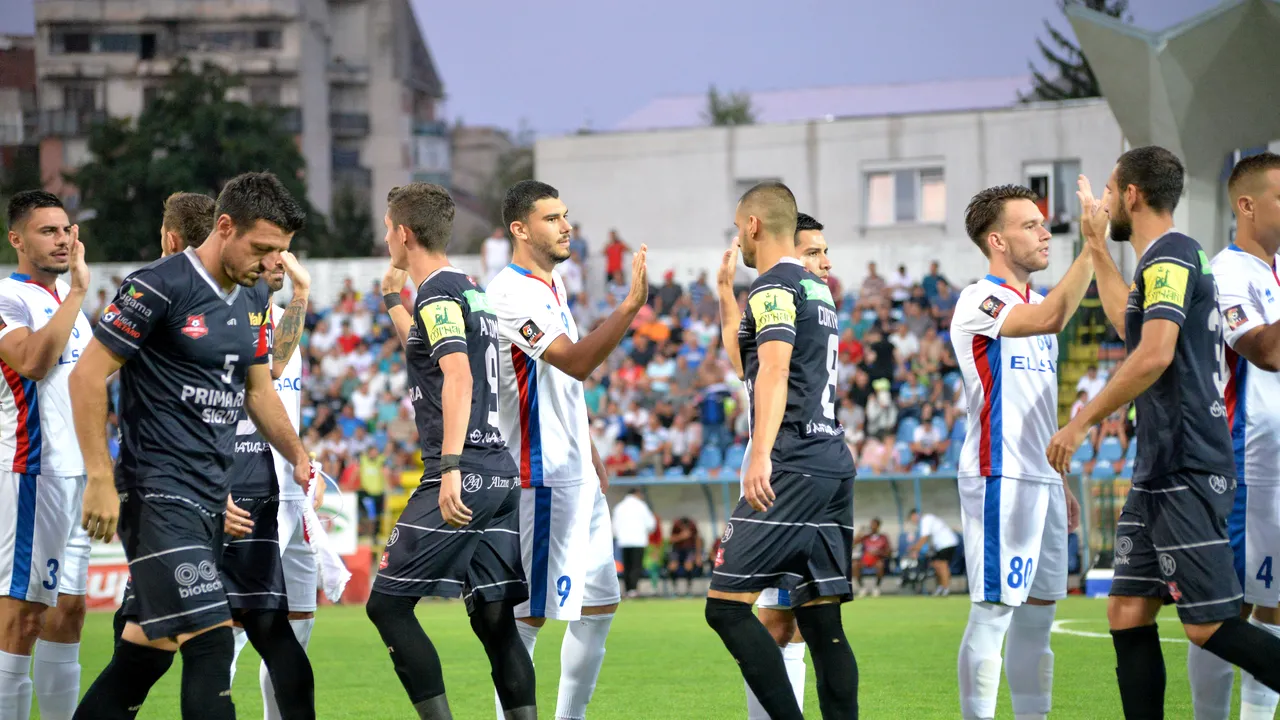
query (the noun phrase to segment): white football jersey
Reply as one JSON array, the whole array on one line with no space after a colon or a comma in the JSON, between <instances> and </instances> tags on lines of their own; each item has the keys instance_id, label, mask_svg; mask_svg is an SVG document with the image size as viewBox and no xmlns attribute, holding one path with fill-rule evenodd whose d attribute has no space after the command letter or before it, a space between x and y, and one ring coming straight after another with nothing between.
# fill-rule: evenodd
<instances>
[{"instance_id":1,"label":"white football jersey","mask_svg":"<svg viewBox=\"0 0 1280 720\"><path fill-rule=\"evenodd\" d=\"M1280 282L1275 269L1275 260L1269 264L1233 244L1213 258L1211 265L1217 288L1227 364L1230 375L1224 394L1228 421L1231 431L1238 481L1248 485L1280 485L1280 373L1264 371L1234 351L1239 338L1253 329L1280 320Z\"/></svg>"},{"instance_id":2,"label":"white football jersey","mask_svg":"<svg viewBox=\"0 0 1280 720\"><path fill-rule=\"evenodd\" d=\"M1058 359L1056 338L1052 335L1017 338L1002 337L1000 331L1012 307L1020 303L1039 304L1044 298L1030 289L1025 297L997 277L989 275L960 292L951 327L951 339L963 377L967 404L967 431L958 467L958 477L1005 477L1044 482L1061 482L1061 477L1050 467L1046 455L1047 446L1057 429Z\"/></svg>"},{"instance_id":3,"label":"white football jersey","mask_svg":"<svg viewBox=\"0 0 1280 720\"><path fill-rule=\"evenodd\" d=\"M275 382L275 387L289 417L295 432L300 428L302 361L300 350L296 349L288 361L282 374ZM285 460L281 454L272 448L281 499L305 499L305 491L293 479L293 464ZM282 307L272 304L272 343L275 339L274 329L280 321L285 311Z\"/></svg>"},{"instance_id":4,"label":"white football jersey","mask_svg":"<svg viewBox=\"0 0 1280 720\"><path fill-rule=\"evenodd\" d=\"M508 264L486 288L489 303L499 322L499 427L520 470L522 487L566 486L598 481L592 461L590 431L582 383L541 360L542 353L562 334L576 343L580 337L567 303L567 294L559 274L553 271L551 285L522 268Z\"/></svg>"},{"instance_id":5,"label":"white football jersey","mask_svg":"<svg viewBox=\"0 0 1280 720\"><path fill-rule=\"evenodd\" d=\"M17 473L66 477L84 475L85 467L74 428L67 379L92 335L92 329L84 313L80 310L66 345L56 364L41 381L33 381L22 377L6 364L0 362L5 381L0 387L0 468ZM22 274L15 273L0 281L0 319L4 324L0 338L16 329L26 327L33 333L44 327L53 316L69 289L67 283L57 279L53 292ZM102 322L124 322L109 309ZM126 333L133 329L119 328Z\"/></svg>"}]
</instances>

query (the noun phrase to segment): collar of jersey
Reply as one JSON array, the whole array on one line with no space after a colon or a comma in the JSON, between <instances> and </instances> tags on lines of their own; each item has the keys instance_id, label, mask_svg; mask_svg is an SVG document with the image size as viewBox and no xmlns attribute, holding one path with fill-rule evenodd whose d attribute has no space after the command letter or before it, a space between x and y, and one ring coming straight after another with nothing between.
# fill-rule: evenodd
<instances>
[{"instance_id":1,"label":"collar of jersey","mask_svg":"<svg viewBox=\"0 0 1280 720\"><path fill-rule=\"evenodd\" d=\"M241 285L237 284L230 293L225 292L222 288L209 274L197 255L194 248L188 247L182 252L191 263L196 272L204 279L209 286L217 295L222 300L228 305L233 304L241 289Z\"/></svg>"},{"instance_id":2,"label":"collar of jersey","mask_svg":"<svg viewBox=\"0 0 1280 720\"><path fill-rule=\"evenodd\" d=\"M531 271L513 263L509 263L508 267L524 277L533 279L543 284L550 289L558 305L560 302L560 297L553 284L535 275Z\"/></svg>"},{"instance_id":3,"label":"collar of jersey","mask_svg":"<svg viewBox=\"0 0 1280 720\"><path fill-rule=\"evenodd\" d=\"M41 288L48 292L61 304L61 299L58 294L56 288L56 280L53 288L46 287L32 279L30 275L17 272L12 272L9 278L22 283L31 284Z\"/></svg>"},{"instance_id":4,"label":"collar of jersey","mask_svg":"<svg viewBox=\"0 0 1280 720\"><path fill-rule=\"evenodd\" d=\"M1171 226L1166 232L1159 236L1150 243L1144 251L1143 256L1137 259L1140 263L1144 259L1146 255L1150 253L1151 249L1157 245L1164 238L1171 234L1179 232L1176 227Z\"/></svg>"},{"instance_id":5,"label":"collar of jersey","mask_svg":"<svg viewBox=\"0 0 1280 720\"><path fill-rule=\"evenodd\" d=\"M1031 289L1029 283L1028 284L1025 294L1010 285L1002 278L989 273L985 277L985 279L995 284L1013 291L1022 300L1029 303L1030 293Z\"/></svg>"}]
</instances>

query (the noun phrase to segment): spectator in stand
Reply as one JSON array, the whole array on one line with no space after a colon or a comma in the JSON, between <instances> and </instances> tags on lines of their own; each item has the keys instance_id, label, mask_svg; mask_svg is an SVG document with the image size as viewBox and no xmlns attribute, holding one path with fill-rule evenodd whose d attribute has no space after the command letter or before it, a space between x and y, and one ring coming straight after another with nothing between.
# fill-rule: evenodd
<instances>
[{"instance_id":1,"label":"spectator in stand","mask_svg":"<svg viewBox=\"0 0 1280 720\"><path fill-rule=\"evenodd\" d=\"M882 581L886 573L888 562L892 555L889 538L881 532L881 521L878 517L872 519L868 530L857 536L854 541L855 546L861 546L861 553L854 556L853 575L859 588L858 597L866 597L867 591L863 586L863 571L869 569L874 570L876 581L871 593L875 597L879 596Z\"/></svg>"},{"instance_id":2,"label":"spectator in stand","mask_svg":"<svg viewBox=\"0 0 1280 720\"><path fill-rule=\"evenodd\" d=\"M358 505L364 521L360 523L359 535L368 537L376 544L379 534L379 527L383 510L387 482L384 473L384 467L387 462L387 456L378 452L375 446L370 445L364 454L359 456L359 478ZM340 463L346 465L352 463Z\"/></svg>"},{"instance_id":3,"label":"spectator in stand","mask_svg":"<svg viewBox=\"0 0 1280 720\"><path fill-rule=\"evenodd\" d=\"M887 379L878 379L873 381L872 386L874 391L867 401L866 410L866 431L868 436L884 439L892 435L897 425L898 413L897 405L890 393L891 382Z\"/></svg>"},{"instance_id":4,"label":"spectator in stand","mask_svg":"<svg viewBox=\"0 0 1280 720\"><path fill-rule=\"evenodd\" d=\"M937 321L937 326L940 331L949 331L951 321L958 298L948 282L944 279L940 279L937 283L937 294L931 301L933 318Z\"/></svg>"},{"instance_id":5,"label":"spectator in stand","mask_svg":"<svg viewBox=\"0 0 1280 720\"><path fill-rule=\"evenodd\" d=\"M702 548L702 541L695 522L690 517L680 517L673 523L671 534L671 547L667 563L667 571L673 582L673 591L677 579L684 577L686 584L684 595L689 597L692 593L692 580L695 573L695 569L701 558Z\"/></svg>"},{"instance_id":6,"label":"spectator in stand","mask_svg":"<svg viewBox=\"0 0 1280 720\"><path fill-rule=\"evenodd\" d=\"M941 370L944 359L951 351L949 345L943 343L934 326L930 324L925 329L919 343L918 362L920 370L929 374L938 374Z\"/></svg>"},{"instance_id":7,"label":"spectator in stand","mask_svg":"<svg viewBox=\"0 0 1280 720\"><path fill-rule=\"evenodd\" d=\"M859 291L859 299L863 302L870 302L881 297L887 285L883 277L879 276L877 270L877 266L875 262L870 262L868 265L868 275L864 280Z\"/></svg>"},{"instance_id":8,"label":"spectator in stand","mask_svg":"<svg viewBox=\"0 0 1280 720\"><path fill-rule=\"evenodd\" d=\"M631 248L623 241L615 229L611 229L609 233L609 241L604 249L606 277L613 278L613 282L626 284L623 275L623 269L626 253L631 252Z\"/></svg>"},{"instance_id":9,"label":"spectator in stand","mask_svg":"<svg viewBox=\"0 0 1280 720\"><path fill-rule=\"evenodd\" d=\"M573 224L570 240L570 250L572 254L576 255L576 258L581 267L585 270L587 259L589 256L589 244L586 238L581 234L581 224Z\"/></svg>"},{"instance_id":10,"label":"spectator in stand","mask_svg":"<svg viewBox=\"0 0 1280 720\"><path fill-rule=\"evenodd\" d=\"M626 297L629 292L629 286L621 272L611 273L607 275L607 285L606 289L609 300L609 306L610 310L618 305Z\"/></svg>"},{"instance_id":11,"label":"spectator in stand","mask_svg":"<svg viewBox=\"0 0 1280 720\"><path fill-rule=\"evenodd\" d=\"M701 427L696 421L690 422L688 409L683 409L675 415L671 426L668 430L668 456L665 463L667 468L678 467L687 475L693 471L701 451Z\"/></svg>"},{"instance_id":12,"label":"spectator in stand","mask_svg":"<svg viewBox=\"0 0 1280 720\"><path fill-rule=\"evenodd\" d=\"M613 477L624 477L634 475L637 470L634 460L627 452L625 442L619 438L613 445L613 451L606 456L605 463L608 473Z\"/></svg>"},{"instance_id":13,"label":"spectator in stand","mask_svg":"<svg viewBox=\"0 0 1280 720\"><path fill-rule=\"evenodd\" d=\"M847 328L843 331L838 347L838 351L843 361L855 365L859 364L863 360L864 350L862 344L858 341L853 328Z\"/></svg>"},{"instance_id":14,"label":"spectator in stand","mask_svg":"<svg viewBox=\"0 0 1280 720\"><path fill-rule=\"evenodd\" d=\"M922 280L921 285L926 297L931 303L938 295L938 287L940 282L946 283L945 277L941 275L938 261L935 260L930 263L928 274Z\"/></svg>"},{"instance_id":15,"label":"spectator in stand","mask_svg":"<svg viewBox=\"0 0 1280 720\"><path fill-rule=\"evenodd\" d=\"M338 347L343 355L350 355L362 341L361 336L355 333L349 320L344 320L341 326L342 330L336 341Z\"/></svg>"},{"instance_id":16,"label":"spectator in stand","mask_svg":"<svg viewBox=\"0 0 1280 720\"><path fill-rule=\"evenodd\" d=\"M918 340L924 336L927 329L936 327L934 320L927 314L922 306L914 302L908 302L904 307L904 317L902 323L910 334Z\"/></svg>"},{"instance_id":17,"label":"spectator in stand","mask_svg":"<svg viewBox=\"0 0 1280 720\"><path fill-rule=\"evenodd\" d=\"M874 391L869 375L863 368L859 368L854 372L852 384L848 392L848 398L850 403L857 407L865 409L868 400Z\"/></svg>"},{"instance_id":18,"label":"spectator in stand","mask_svg":"<svg viewBox=\"0 0 1280 720\"><path fill-rule=\"evenodd\" d=\"M649 543L649 536L657 526L656 518L642 496L642 492L638 487L629 491L625 497L614 506L612 513L612 521L615 537L622 554L624 582L627 597L633 598L638 595L637 587L643 572L644 553Z\"/></svg>"},{"instance_id":19,"label":"spectator in stand","mask_svg":"<svg viewBox=\"0 0 1280 720\"><path fill-rule=\"evenodd\" d=\"M915 429L910 448L914 458L914 463L926 465L929 472L935 472L948 446L949 442L934 422L933 407L929 405L924 405L921 410L920 423Z\"/></svg>"},{"instance_id":20,"label":"spectator in stand","mask_svg":"<svg viewBox=\"0 0 1280 720\"><path fill-rule=\"evenodd\" d=\"M919 350L919 342L916 336L911 333L907 324L904 322L898 324L893 335L890 338L890 342L893 348L896 352L895 358L901 360L906 360L917 354Z\"/></svg>"},{"instance_id":21,"label":"spectator in stand","mask_svg":"<svg viewBox=\"0 0 1280 720\"><path fill-rule=\"evenodd\" d=\"M676 363L672 355L675 354L664 347L656 353L647 365L646 374L649 379L651 392L664 395L670 394L671 383L676 371Z\"/></svg>"},{"instance_id":22,"label":"spectator in stand","mask_svg":"<svg viewBox=\"0 0 1280 720\"><path fill-rule=\"evenodd\" d=\"M483 241L481 248L481 263L483 284L487 286L497 274L509 264L511 256L511 246L503 228L494 228L490 236Z\"/></svg>"},{"instance_id":23,"label":"spectator in stand","mask_svg":"<svg viewBox=\"0 0 1280 720\"><path fill-rule=\"evenodd\" d=\"M919 382L917 378L912 377L900 385L897 398L898 414L899 421L906 418L914 418L919 419L922 413L922 408L927 396L928 389Z\"/></svg>"},{"instance_id":24,"label":"spectator in stand","mask_svg":"<svg viewBox=\"0 0 1280 720\"><path fill-rule=\"evenodd\" d=\"M675 271L670 269L664 273L664 283L658 290L655 298L653 292L650 297L654 297L654 309L660 315L671 315L678 301L683 295L683 290L675 281Z\"/></svg>"},{"instance_id":25,"label":"spectator in stand","mask_svg":"<svg viewBox=\"0 0 1280 720\"><path fill-rule=\"evenodd\" d=\"M556 269L560 274L572 308L576 311L577 299L580 294L584 293L585 289L583 262L579 256L571 250L570 258L561 263Z\"/></svg>"},{"instance_id":26,"label":"spectator in stand","mask_svg":"<svg viewBox=\"0 0 1280 720\"><path fill-rule=\"evenodd\" d=\"M703 447L715 447L723 453L732 441L733 437L727 424L726 401L729 395L729 390L724 384L722 375L721 379L703 386L702 396L699 402L700 420L703 430ZM704 368L711 370L713 365L705 363Z\"/></svg>"},{"instance_id":27,"label":"spectator in stand","mask_svg":"<svg viewBox=\"0 0 1280 720\"><path fill-rule=\"evenodd\" d=\"M891 296L894 308L900 308L910 297L911 289L914 284L914 280L910 277L905 265L898 265L897 272L890 276L887 283L891 291Z\"/></svg>"},{"instance_id":28,"label":"spectator in stand","mask_svg":"<svg viewBox=\"0 0 1280 720\"><path fill-rule=\"evenodd\" d=\"M872 475L884 474L895 468L891 446L880 438L868 435L863 445L858 461L858 467L869 469Z\"/></svg>"},{"instance_id":29,"label":"spectator in stand","mask_svg":"<svg viewBox=\"0 0 1280 720\"><path fill-rule=\"evenodd\" d=\"M708 285L708 273L704 270L699 273L697 280L689 287L689 297L692 304L692 315L699 316L706 314L708 310L714 313L717 307L716 297Z\"/></svg>"},{"instance_id":30,"label":"spectator in stand","mask_svg":"<svg viewBox=\"0 0 1280 720\"><path fill-rule=\"evenodd\" d=\"M888 380L893 379L895 371L894 346L890 341L886 340L878 329L872 328L865 337L866 342L862 367L874 382L881 379Z\"/></svg>"},{"instance_id":31,"label":"spectator in stand","mask_svg":"<svg viewBox=\"0 0 1280 720\"><path fill-rule=\"evenodd\" d=\"M1089 365L1086 370L1086 374L1079 379L1076 388L1077 391L1086 393L1086 404L1094 398L1105 387L1107 379L1107 374L1100 374L1096 365Z\"/></svg>"},{"instance_id":32,"label":"spectator in stand","mask_svg":"<svg viewBox=\"0 0 1280 720\"><path fill-rule=\"evenodd\" d=\"M641 456L638 465L642 468L651 468L655 474L662 475L670 451L670 447L667 428L663 427L660 416L655 412L648 415L648 423L642 434Z\"/></svg>"}]
</instances>

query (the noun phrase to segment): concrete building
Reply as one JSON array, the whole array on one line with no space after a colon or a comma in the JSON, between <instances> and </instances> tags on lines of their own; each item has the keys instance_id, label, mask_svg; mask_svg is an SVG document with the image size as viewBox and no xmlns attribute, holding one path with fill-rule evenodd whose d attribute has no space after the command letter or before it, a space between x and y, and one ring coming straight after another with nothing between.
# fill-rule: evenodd
<instances>
[{"instance_id":1,"label":"concrete building","mask_svg":"<svg viewBox=\"0 0 1280 720\"><path fill-rule=\"evenodd\" d=\"M29 36L0 35L0 177L4 177L17 161L20 153L29 152L35 142L36 79L34 38Z\"/></svg>"},{"instance_id":2,"label":"concrete building","mask_svg":"<svg viewBox=\"0 0 1280 720\"><path fill-rule=\"evenodd\" d=\"M436 106L444 91L408 0L118 0L88 3L80 0L38 0L36 8L41 164L47 178L87 161L87 129L103 116L138 116L180 57L219 64L246 79L237 99L287 108L286 125L296 135L307 164L309 201L321 212L328 213L335 192L345 188L366 199L378 228L385 210L385 190L418 177L448 177L448 146L443 125L436 120ZM52 189L77 202L75 189L54 179Z\"/></svg>"},{"instance_id":3,"label":"concrete building","mask_svg":"<svg viewBox=\"0 0 1280 720\"><path fill-rule=\"evenodd\" d=\"M536 148L536 177L557 186L575 218L603 239L605 228L616 228L632 248L647 243L651 278L675 268L679 280L691 280L703 269L713 271L733 234L733 212L739 195L759 180L774 179L787 183L797 195L799 207L825 223L835 274L848 284L861 282L868 262L877 262L882 276L904 263L917 278L935 258L954 282L966 282L985 274L985 260L968 239L962 221L969 197L987 185L1025 183L1045 196L1044 211L1057 235L1050 268L1037 282L1052 282L1070 265L1075 232L1070 220L1078 211L1074 185L1080 171L1103 181L1123 147L1121 132L1104 100L1025 105L1016 103L1017 84L999 83L993 92L966 94L963 87L950 88L943 98L970 98L969 110L952 103L946 111L926 112L912 86L896 86L904 107L888 96L867 107L875 115L826 120L825 106L813 107L811 116L820 119L736 127L688 127L540 139Z\"/></svg>"},{"instance_id":4,"label":"concrete building","mask_svg":"<svg viewBox=\"0 0 1280 720\"><path fill-rule=\"evenodd\" d=\"M501 163L515 147L507 132L498 128L475 126L456 126L451 129L452 171L449 187L457 206L450 249L455 252L469 252L477 250L481 240L491 234L495 222L488 214L494 195L502 189L495 187Z\"/></svg>"}]
</instances>

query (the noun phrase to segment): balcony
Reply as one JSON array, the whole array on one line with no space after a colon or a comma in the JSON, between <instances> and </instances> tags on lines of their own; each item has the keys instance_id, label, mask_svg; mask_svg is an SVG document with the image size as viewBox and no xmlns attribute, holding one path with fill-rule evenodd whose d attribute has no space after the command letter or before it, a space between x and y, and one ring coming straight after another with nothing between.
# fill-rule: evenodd
<instances>
[{"instance_id":1,"label":"balcony","mask_svg":"<svg viewBox=\"0 0 1280 720\"><path fill-rule=\"evenodd\" d=\"M361 166L339 167L335 165L332 175L332 181L335 188L344 188L353 190L368 191L372 188L372 174L370 169Z\"/></svg>"},{"instance_id":2,"label":"balcony","mask_svg":"<svg viewBox=\"0 0 1280 720\"><path fill-rule=\"evenodd\" d=\"M357 150L346 150L333 148L331 151L331 163L334 170L354 168L360 167L360 152Z\"/></svg>"},{"instance_id":3,"label":"balcony","mask_svg":"<svg viewBox=\"0 0 1280 720\"><path fill-rule=\"evenodd\" d=\"M349 138L363 137L368 135L370 126L369 115L365 113L330 112L330 128L334 137Z\"/></svg>"},{"instance_id":4,"label":"balcony","mask_svg":"<svg viewBox=\"0 0 1280 720\"><path fill-rule=\"evenodd\" d=\"M328 78L330 83L339 84L367 84L369 80L369 69L367 65L362 63L353 63L339 57L330 61L328 67Z\"/></svg>"},{"instance_id":5,"label":"balcony","mask_svg":"<svg viewBox=\"0 0 1280 720\"><path fill-rule=\"evenodd\" d=\"M418 121L413 123L413 134L417 136L446 136L448 133L448 127L446 123L442 121Z\"/></svg>"},{"instance_id":6,"label":"balcony","mask_svg":"<svg viewBox=\"0 0 1280 720\"><path fill-rule=\"evenodd\" d=\"M40 137L81 137L87 135L91 126L104 122L107 116L104 110L73 110L61 109L40 111L37 117L36 126L36 134Z\"/></svg>"}]
</instances>

